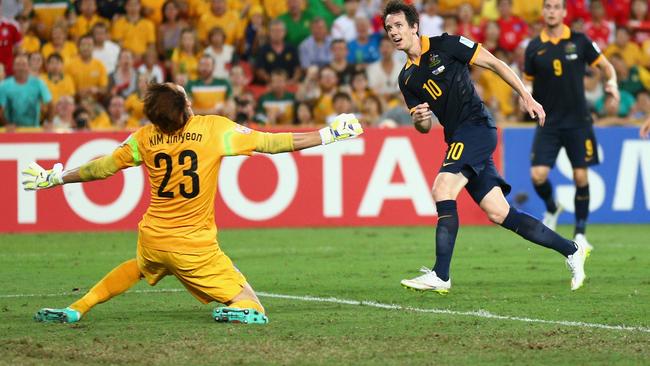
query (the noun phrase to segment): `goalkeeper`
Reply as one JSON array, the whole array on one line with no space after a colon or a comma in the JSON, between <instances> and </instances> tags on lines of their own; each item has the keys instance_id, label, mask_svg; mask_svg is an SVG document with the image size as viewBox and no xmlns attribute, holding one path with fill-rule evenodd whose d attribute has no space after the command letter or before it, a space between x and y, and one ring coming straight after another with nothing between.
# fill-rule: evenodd
<instances>
[{"instance_id":1,"label":"goalkeeper","mask_svg":"<svg viewBox=\"0 0 650 366\"><path fill-rule=\"evenodd\" d=\"M304 133L264 133L249 129L221 116L195 116L183 87L170 83L149 85L144 100L144 112L152 124L143 127L132 134L112 154L101 157L75 169L63 171L61 163L46 171L34 162L24 171L24 190L38 190L64 184L108 178L122 169L145 164L151 185L151 202L139 225L136 258L126 261L112 270L83 297L66 308L61 309L43 308L34 315L36 321L73 323L79 321L92 307L126 291L143 278L152 286L168 275L174 275L194 297L203 303L216 301L227 306L213 309L213 318L218 322L259 323L263 324L269 322L264 309L252 288L227 255L222 252L217 241L217 229L214 219L214 205L219 167L224 156L250 155L254 152L275 153L294 151L358 136L364 131L353 114L340 114L329 126L316 131Z\"/></svg>"}]
</instances>

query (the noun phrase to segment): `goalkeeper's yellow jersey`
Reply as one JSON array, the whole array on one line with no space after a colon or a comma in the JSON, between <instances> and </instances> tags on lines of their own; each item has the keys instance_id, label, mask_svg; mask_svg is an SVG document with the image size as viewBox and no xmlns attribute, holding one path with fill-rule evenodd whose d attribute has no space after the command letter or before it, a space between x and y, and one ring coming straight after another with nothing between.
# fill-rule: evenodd
<instances>
[{"instance_id":1,"label":"goalkeeper's yellow jersey","mask_svg":"<svg viewBox=\"0 0 650 366\"><path fill-rule=\"evenodd\" d=\"M181 131L173 135L162 134L151 124L143 127L132 134L113 154L113 158L119 170L144 163L147 169L151 187L151 202L139 225L139 245L158 250L187 253L198 253L213 249L217 244L217 229L214 219L214 201L217 188L217 180L221 161L224 156L241 155L251 155L260 141L262 133L242 126L224 117L216 116L193 116Z\"/></svg>"}]
</instances>

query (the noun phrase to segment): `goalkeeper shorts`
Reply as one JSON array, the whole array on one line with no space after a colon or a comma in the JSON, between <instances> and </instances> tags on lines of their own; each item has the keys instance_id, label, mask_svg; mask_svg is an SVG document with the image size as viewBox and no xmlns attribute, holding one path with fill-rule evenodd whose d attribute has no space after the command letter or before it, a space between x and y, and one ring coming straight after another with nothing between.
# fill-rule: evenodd
<instances>
[{"instance_id":1,"label":"goalkeeper shorts","mask_svg":"<svg viewBox=\"0 0 650 366\"><path fill-rule=\"evenodd\" d=\"M243 275L234 265L229 257L219 248L202 253L181 253L162 251L145 247L138 243L137 250L137 262L139 269L144 276L149 285L154 286L164 277L168 275L175 275L193 296L203 303L215 301L222 303L227 303L240 293L247 281Z\"/></svg>"}]
</instances>

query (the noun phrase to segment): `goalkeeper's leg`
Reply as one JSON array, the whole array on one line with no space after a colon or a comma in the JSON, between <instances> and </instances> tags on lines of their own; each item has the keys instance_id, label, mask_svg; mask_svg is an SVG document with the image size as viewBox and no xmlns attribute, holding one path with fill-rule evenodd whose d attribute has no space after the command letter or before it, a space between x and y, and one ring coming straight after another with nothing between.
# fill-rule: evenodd
<instances>
[{"instance_id":1,"label":"goalkeeper's leg","mask_svg":"<svg viewBox=\"0 0 650 366\"><path fill-rule=\"evenodd\" d=\"M104 302L126 291L138 282L142 277L137 265L136 259L131 259L117 266L92 288L88 293L65 309L57 309L45 308L38 311L34 317L36 321L53 322L75 322L80 320L83 315L96 305Z\"/></svg>"}]
</instances>

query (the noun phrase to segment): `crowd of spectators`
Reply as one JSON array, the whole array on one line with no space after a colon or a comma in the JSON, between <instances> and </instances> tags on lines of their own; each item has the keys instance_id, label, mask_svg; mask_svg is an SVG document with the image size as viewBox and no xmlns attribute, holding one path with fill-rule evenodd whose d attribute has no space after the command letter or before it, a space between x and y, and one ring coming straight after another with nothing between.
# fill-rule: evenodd
<instances>
[{"instance_id":1,"label":"crowd of spectators","mask_svg":"<svg viewBox=\"0 0 650 366\"><path fill-rule=\"evenodd\" d=\"M56 131L122 129L134 129L147 122L141 98L148 82L172 81L185 87L196 114L223 114L240 123L252 125L320 125L339 113L357 113L366 126L392 127L411 123L397 84L397 77L405 61L405 54L396 51L384 33L380 12L386 0L75 0L0 0L0 122L10 131L17 127L38 127ZM613 63L618 76L621 99L618 105L607 99L598 70L592 69L585 80L587 100L599 122L621 124L650 116L650 22L647 0L567 0L567 24L573 29L587 34ZM541 15L543 0L411 0L420 12L420 34L431 37L445 32L462 35L478 42L521 73L525 46L542 30ZM493 73L474 66L471 71L478 91L499 122L520 121L524 118L512 89Z\"/></svg>"}]
</instances>

